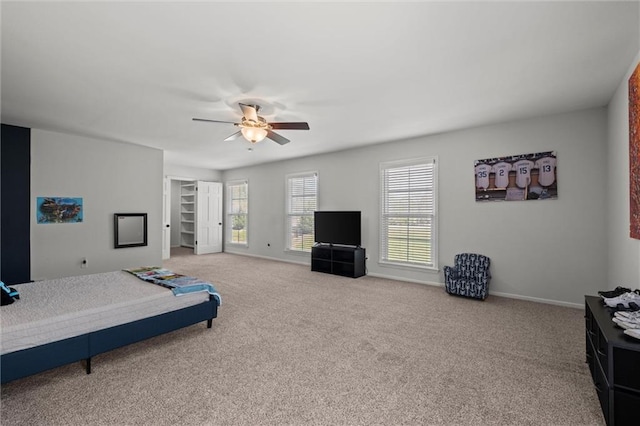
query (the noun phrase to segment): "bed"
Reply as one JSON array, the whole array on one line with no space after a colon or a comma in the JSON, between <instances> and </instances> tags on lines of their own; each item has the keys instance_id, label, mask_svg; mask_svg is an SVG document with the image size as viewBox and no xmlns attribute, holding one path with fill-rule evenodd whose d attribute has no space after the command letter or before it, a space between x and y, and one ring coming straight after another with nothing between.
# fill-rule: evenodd
<instances>
[{"instance_id":1,"label":"bed","mask_svg":"<svg viewBox=\"0 0 640 426\"><path fill-rule=\"evenodd\" d=\"M206 321L208 329L212 327L212 320L217 317L217 312L220 301L219 295L203 291L174 295L171 289L144 281L125 271L105 273L41 281L16 286L20 293L20 300L10 305L3 306L0 313L0 382L4 383L74 362L83 361L87 375L91 372L91 358L101 353L194 324Z\"/></svg>"}]
</instances>

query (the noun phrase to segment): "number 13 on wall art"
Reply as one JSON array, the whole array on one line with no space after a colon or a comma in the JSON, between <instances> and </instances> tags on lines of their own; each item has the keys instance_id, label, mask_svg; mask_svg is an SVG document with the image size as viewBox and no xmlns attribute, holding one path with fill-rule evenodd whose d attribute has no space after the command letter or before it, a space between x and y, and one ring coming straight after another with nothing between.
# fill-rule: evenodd
<instances>
[{"instance_id":1,"label":"number 13 on wall art","mask_svg":"<svg viewBox=\"0 0 640 426\"><path fill-rule=\"evenodd\" d=\"M556 199L558 195L557 184L557 158L555 150L537 153L514 155L480 160L476 160L474 164L475 190L476 201L482 202L487 201L512 201L535 200Z\"/></svg>"}]
</instances>

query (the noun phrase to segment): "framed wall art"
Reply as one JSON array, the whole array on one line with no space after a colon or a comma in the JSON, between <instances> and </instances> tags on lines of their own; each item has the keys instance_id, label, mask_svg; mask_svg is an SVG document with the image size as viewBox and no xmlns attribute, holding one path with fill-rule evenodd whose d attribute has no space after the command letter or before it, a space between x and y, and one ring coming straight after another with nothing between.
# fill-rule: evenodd
<instances>
[{"instance_id":1,"label":"framed wall art","mask_svg":"<svg viewBox=\"0 0 640 426\"><path fill-rule=\"evenodd\" d=\"M83 222L83 199L80 197L37 197L36 202L36 216L38 224L71 223L79 223Z\"/></svg>"},{"instance_id":2,"label":"framed wall art","mask_svg":"<svg viewBox=\"0 0 640 426\"><path fill-rule=\"evenodd\" d=\"M477 202L498 201L516 201L557 199L558 195L557 168L557 157L555 151L542 152L508 156L478 160L474 164L475 190L475 198Z\"/></svg>"},{"instance_id":3,"label":"framed wall art","mask_svg":"<svg viewBox=\"0 0 640 426\"><path fill-rule=\"evenodd\" d=\"M130 247L147 246L147 213L116 213L114 216L114 248L123 248Z\"/></svg>"},{"instance_id":4,"label":"framed wall art","mask_svg":"<svg viewBox=\"0 0 640 426\"><path fill-rule=\"evenodd\" d=\"M629 168L630 196L630 237L636 239L640 239L640 63L636 67L629 80L629 159L630 163Z\"/></svg>"}]
</instances>

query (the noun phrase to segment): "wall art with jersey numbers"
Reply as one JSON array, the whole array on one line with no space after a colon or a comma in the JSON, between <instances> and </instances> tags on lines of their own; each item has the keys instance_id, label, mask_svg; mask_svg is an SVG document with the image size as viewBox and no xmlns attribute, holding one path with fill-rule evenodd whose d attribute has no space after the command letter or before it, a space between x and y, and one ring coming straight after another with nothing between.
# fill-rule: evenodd
<instances>
[{"instance_id":1,"label":"wall art with jersey numbers","mask_svg":"<svg viewBox=\"0 0 640 426\"><path fill-rule=\"evenodd\" d=\"M533 153L478 160L474 162L475 194L476 202L499 201L516 201L557 199L558 195L557 166L557 157L555 151Z\"/></svg>"},{"instance_id":2,"label":"wall art with jersey numbers","mask_svg":"<svg viewBox=\"0 0 640 426\"><path fill-rule=\"evenodd\" d=\"M74 198L70 197L37 197L36 208L36 216L38 224L69 223L79 223L83 222L83 199L78 197Z\"/></svg>"},{"instance_id":3,"label":"wall art with jersey numbers","mask_svg":"<svg viewBox=\"0 0 640 426\"><path fill-rule=\"evenodd\" d=\"M629 80L629 154L630 168L629 172L630 192L630 237L636 239L640 239L640 63L636 67Z\"/></svg>"}]
</instances>

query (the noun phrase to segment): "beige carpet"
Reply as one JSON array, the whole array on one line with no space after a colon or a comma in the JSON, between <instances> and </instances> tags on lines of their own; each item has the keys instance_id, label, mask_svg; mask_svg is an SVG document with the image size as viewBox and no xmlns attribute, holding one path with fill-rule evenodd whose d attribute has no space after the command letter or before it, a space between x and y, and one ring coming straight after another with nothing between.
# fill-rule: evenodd
<instances>
[{"instance_id":1,"label":"beige carpet","mask_svg":"<svg viewBox=\"0 0 640 426\"><path fill-rule=\"evenodd\" d=\"M177 272L208 279L216 285L224 300L211 330L200 324L93 358L93 374L86 375L78 363L6 384L1 391L1 419L3 425L73 424L107 425L111 424L318 425L432 424L471 425L604 425L603 419L585 361L584 318L581 310L489 296L485 302L449 296L442 288L369 277L352 279L312 272L304 266L222 253L202 256L177 255L163 265Z\"/></svg>"}]
</instances>

